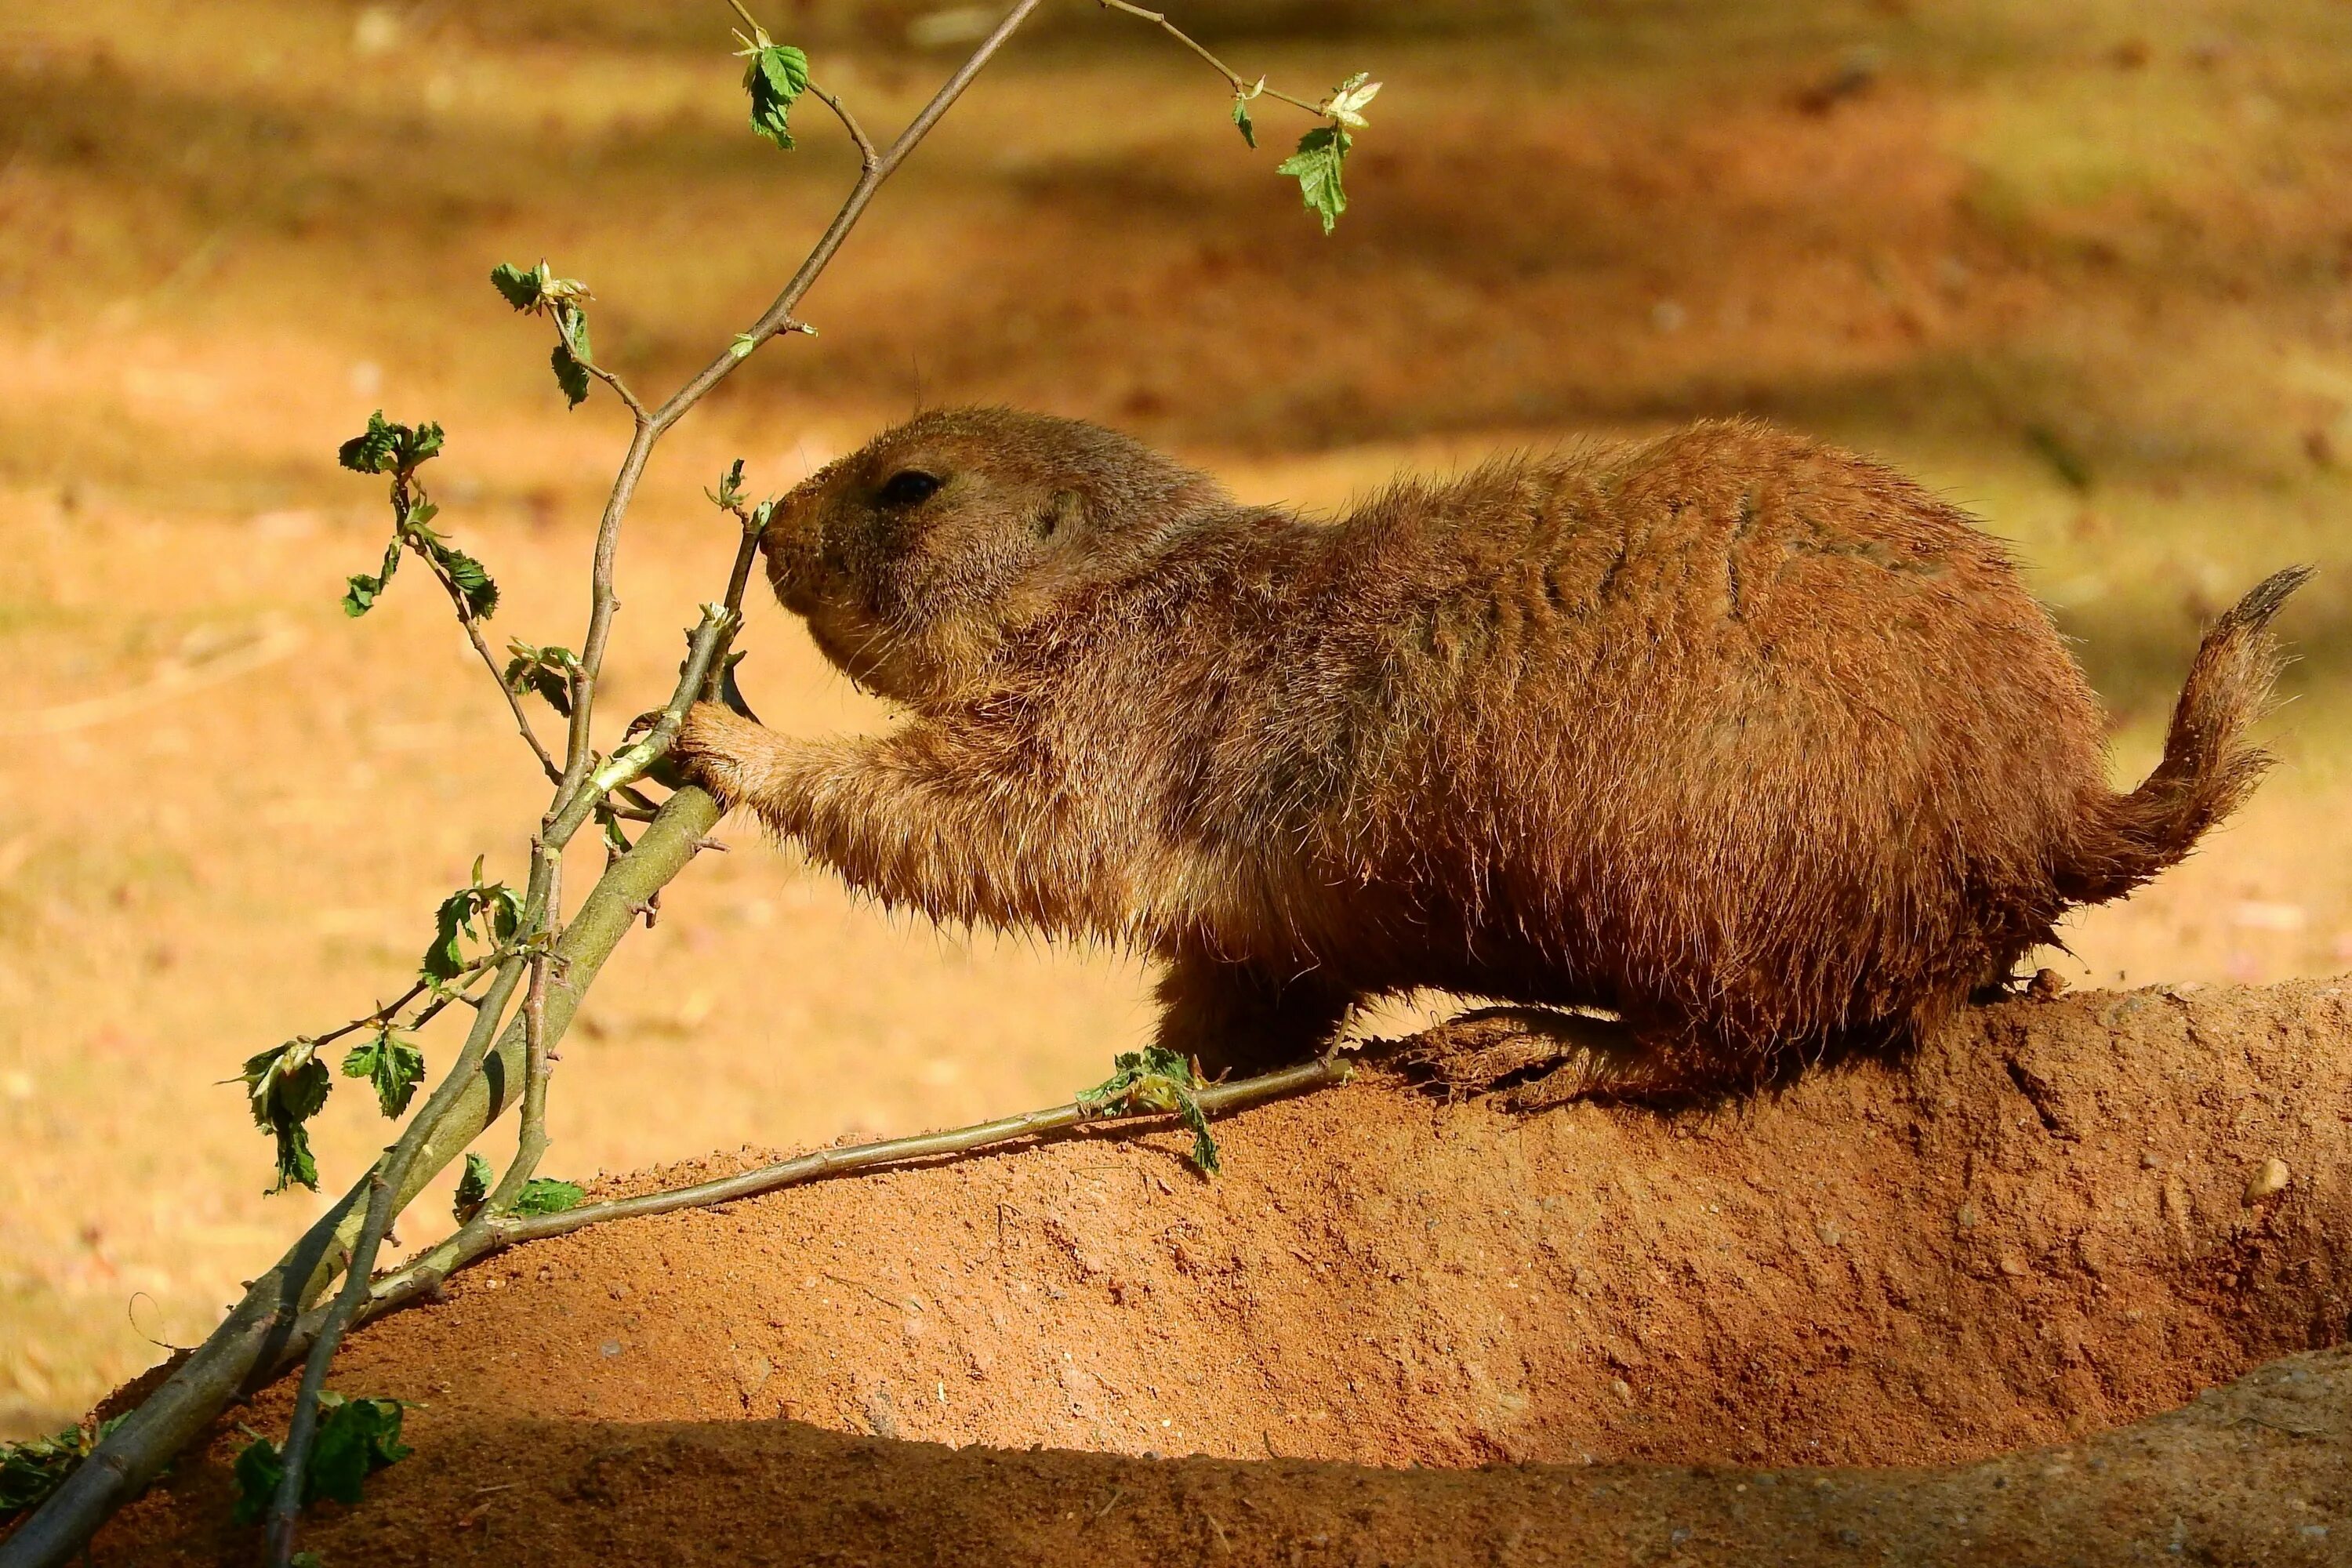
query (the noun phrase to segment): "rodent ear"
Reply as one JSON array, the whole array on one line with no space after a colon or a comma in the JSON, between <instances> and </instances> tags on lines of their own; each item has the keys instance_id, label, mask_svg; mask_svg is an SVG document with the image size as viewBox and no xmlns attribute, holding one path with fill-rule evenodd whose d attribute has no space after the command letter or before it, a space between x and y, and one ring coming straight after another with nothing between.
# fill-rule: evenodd
<instances>
[{"instance_id":1,"label":"rodent ear","mask_svg":"<svg viewBox=\"0 0 2352 1568\"><path fill-rule=\"evenodd\" d=\"M1049 540L1065 531L1073 529L1084 520L1083 498L1075 490L1064 489L1055 493L1050 503L1034 520L1035 531L1041 540Z\"/></svg>"}]
</instances>

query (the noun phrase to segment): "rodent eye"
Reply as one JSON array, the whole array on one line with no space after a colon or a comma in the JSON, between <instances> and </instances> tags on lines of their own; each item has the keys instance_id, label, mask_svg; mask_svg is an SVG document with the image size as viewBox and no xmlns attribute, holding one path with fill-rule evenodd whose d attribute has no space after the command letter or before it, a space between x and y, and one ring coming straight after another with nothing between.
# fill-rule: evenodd
<instances>
[{"instance_id":1,"label":"rodent eye","mask_svg":"<svg viewBox=\"0 0 2352 1568\"><path fill-rule=\"evenodd\" d=\"M920 470L909 469L894 474L881 489L878 498L881 504L887 506L908 506L920 503L934 495L941 487L941 480L934 475Z\"/></svg>"}]
</instances>

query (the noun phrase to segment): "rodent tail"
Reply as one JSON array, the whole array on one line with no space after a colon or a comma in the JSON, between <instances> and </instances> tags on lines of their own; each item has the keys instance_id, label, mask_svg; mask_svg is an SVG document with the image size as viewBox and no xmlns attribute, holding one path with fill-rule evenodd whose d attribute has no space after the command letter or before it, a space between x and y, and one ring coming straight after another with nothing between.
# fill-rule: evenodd
<instances>
[{"instance_id":1,"label":"rodent tail","mask_svg":"<svg viewBox=\"0 0 2352 1568\"><path fill-rule=\"evenodd\" d=\"M2286 599L2312 577L2313 568L2300 565L2278 572L2257 585L2210 628L2200 646L2176 707L2159 764L2141 784L2127 795L2110 795L2086 816L2071 863L2058 871L2057 889L2069 903L2095 903L2117 897L2182 860L2206 831L2242 804L2272 763L2270 753L2246 741L2247 730L2270 708L2274 683L2284 661L2269 625Z\"/></svg>"}]
</instances>

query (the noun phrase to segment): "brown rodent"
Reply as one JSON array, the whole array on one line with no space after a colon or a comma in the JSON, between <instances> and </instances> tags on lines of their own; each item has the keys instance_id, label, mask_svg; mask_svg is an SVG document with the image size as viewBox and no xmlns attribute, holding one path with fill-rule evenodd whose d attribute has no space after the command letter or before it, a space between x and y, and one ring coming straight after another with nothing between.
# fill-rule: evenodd
<instances>
[{"instance_id":1,"label":"brown rodent","mask_svg":"<svg viewBox=\"0 0 2352 1568\"><path fill-rule=\"evenodd\" d=\"M1752 1083L1836 1050L1913 1039L2013 967L2069 907L2113 899L2176 862L2253 787L2268 759L2246 742L2280 662L2267 623L2307 571L2273 575L2215 624L2197 653L2158 770L2129 795L2107 788L2098 703L2000 547L1958 510L1883 467L1754 422L1703 423L1654 441L1495 462L1451 482L1401 481L1334 523L1234 502L1216 483L1118 434L1081 423L998 409L926 413L814 475L778 508L763 542L775 590L851 677L913 710L906 726L882 738L787 739L713 704L692 710L678 767L884 902L951 921L1131 943L1165 962L1160 1039L1215 1069L1261 1068L1313 1052L1367 999L1418 987L1620 1013L1668 1083Z\"/></svg>"}]
</instances>

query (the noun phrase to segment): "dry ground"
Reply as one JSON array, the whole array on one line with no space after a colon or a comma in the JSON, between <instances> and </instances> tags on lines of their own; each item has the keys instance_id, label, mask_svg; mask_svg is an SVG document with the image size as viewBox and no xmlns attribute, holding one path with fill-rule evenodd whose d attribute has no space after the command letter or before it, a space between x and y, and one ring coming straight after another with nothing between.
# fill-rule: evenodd
<instances>
[{"instance_id":1,"label":"dry ground","mask_svg":"<svg viewBox=\"0 0 2352 1568\"><path fill-rule=\"evenodd\" d=\"M322 1504L303 1537L330 1564L683 1563L1513 1564L2068 1564L2336 1565L2352 1526L2352 1361L2340 1347L2352 1301L2352 1009L2341 979L2260 987L2082 993L1980 1010L1903 1066L1818 1073L1785 1093L1709 1114L1545 1102L1544 1045L1497 1018L1423 1036L1404 1052L1441 1093L1409 1087L1380 1051L1355 1081L1221 1121L1227 1172L1209 1184L1183 1164L1181 1132L1116 1133L803 1188L522 1246L456 1279L446 1297L362 1330L337 1363L341 1384L415 1401L404 1432L417 1448L352 1510ZM227 1519L238 1422L278 1431L291 1389L285 1378L214 1432L97 1543L104 1564L236 1563L255 1537ZM2273 1357L2267 1409L2210 1391ZM2250 1198L2248 1172L2281 1162L2285 1185ZM2168 1445L2185 1423L2222 1441ZM2188 1403L2188 1417L2112 1432Z\"/></svg>"},{"instance_id":2,"label":"dry ground","mask_svg":"<svg viewBox=\"0 0 2352 1568\"><path fill-rule=\"evenodd\" d=\"M884 200L806 310L825 335L763 354L680 432L654 468L625 550L614 722L664 689L692 603L712 592L729 545L697 491L734 454L772 488L919 402L997 398L1118 421L1226 474L1244 495L1333 507L1402 464L1463 463L1496 447L1753 409L1887 456L1972 505L2017 548L2119 716L2118 772L2142 767L2201 617L2284 560L2329 568L2284 624L2305 655L2277 733L2287 767L2204 857L2126 905L2082 917L2059 967L2100 981L2267 979L2352 963L2352 13L2333 3L1593 4L1493 31L1235 37L1235 62L1311 89L1366 65L1391 80L1350 176L1356 206L1329 242L1229 128L1214 80L1152 38L1078 7L989 78ZM585 542L624 426L604 401L567 416L544 373L544 345L487 288L491 262L548 256L599 289L598 343L642 388L669 384L757 311L850 168L820 122L788 158L742 131L720 7L517 4L404 11L293 0L12 0L0 23L0 1434L58 1423L173 1343L190 1343L314 1201L262 1197L268 1151L221 1080L258 1047L348 1016L409 973L434 903L480 851L510 872L540 793L493 696L416 582L356 626L333 607L342 575L372 563L385 526L374 487L334 471L331 449L374 408L446 423L446 518L509 590L497 628L540 641L577 638ZM718 1148L941 1124L1066 1097L1142 1028L1144 973L1130 963L890 924L738 828L615 959L562 1063L551 1168L583 1175ZM753 614L746 684L770 721L793 729L883 722L773 610ZM824 9L817 68L879 126L907 112L943 65ZM331 1187L383 1136L349 1089L321 1119L320 1158Z\"/></svg>"}]
</instances>

